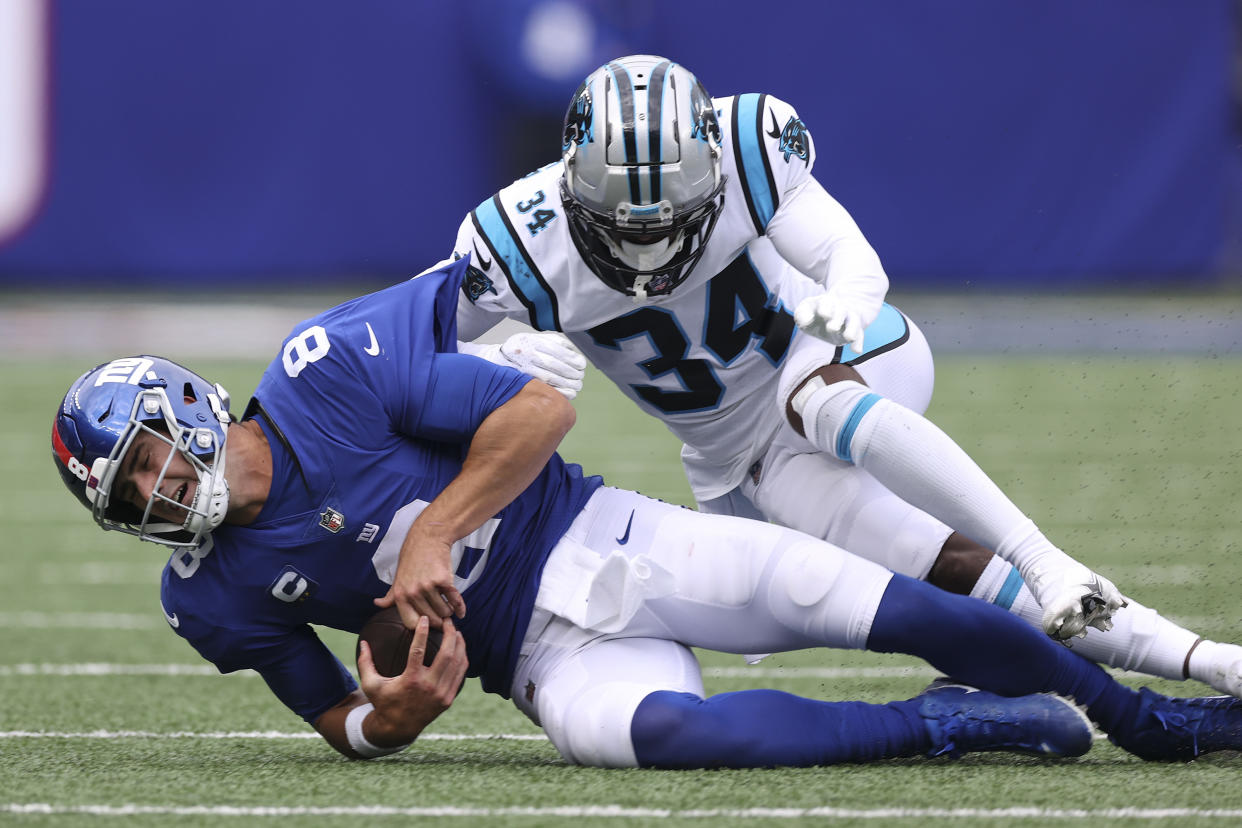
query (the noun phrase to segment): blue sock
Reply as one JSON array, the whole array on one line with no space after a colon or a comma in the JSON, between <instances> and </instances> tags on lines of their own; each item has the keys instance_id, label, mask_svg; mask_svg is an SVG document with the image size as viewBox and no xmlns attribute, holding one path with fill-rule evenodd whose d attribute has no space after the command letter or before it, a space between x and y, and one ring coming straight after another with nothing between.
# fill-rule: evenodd
<instances>
[{"instance_id":1,"label":"blue sock","mask_svg":"<svg viewBox=\"0 0 1242 828\"><path fill-rule=\"evenodd\" d=\"M1132 722L1140 701L1137 693L1113 680L1103 669L1061 645L1013 615L985 601L952 594L910 578L894 574L881 601L868 640L869 651L898 652L919 656L947 675L981 689L1008 696L1050 691L1073 699L1086 708L1088 715L1107 732Z\"/></svg>"},{"instance_id":2,"label":"blue sock","mask_svg":"<svg viewBox=\"0 0 1242 828\"><path fill-rule=\"evenodd\" d=\"M687 693L660 690L647 696L638 706L631 724L631 737L640 766L673 769L716 767L756 767L828 765L925 754L931 747L930 733L917 711L920 701L912 700L879 705L860 702L822 702L772 690L752 690L714 695L706 699Z\"/></svg>"}]
</instances>

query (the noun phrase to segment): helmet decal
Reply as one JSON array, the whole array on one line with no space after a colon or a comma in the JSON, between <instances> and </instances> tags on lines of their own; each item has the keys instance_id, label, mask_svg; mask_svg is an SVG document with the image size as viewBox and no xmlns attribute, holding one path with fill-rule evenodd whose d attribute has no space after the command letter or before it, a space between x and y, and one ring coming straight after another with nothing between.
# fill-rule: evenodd
<instances>
[{"instance_id":1,"label":"helmet decal","mask_svg":"<svg viewBox=\"0 0 1242 828\"><path fill-rule=\"evenodd\" d=\"M135 385L145 378L149 381L158 381L157 375L149 370L154 364L153 360L141 357L115 359L99 368L94 383L95 388L106 383L125 383L131 385Z\"/></svg>"},{"instance_id":2,"label":"helmet decal","mask_svg":"<svg viewBox=\"0 0 1242 828\"><path fill-rule=\"evenodd\" d=\"M580 145L584 143L593 141L592 126L593 107L590 93L584 83L573 98L565 119L563 141L563 151L568 149L572 145Z\"/></svg>"},{"instance_id":3,"label":"helmet decal","mask_svg":"<svg viewBox=\"0 0 1242 828\"><path fill-rule=\"evenodd\" d=\"M709 143L719 145L721 141L721 132L714 106L701 85L696 84L691 91L691 107L693 119L693 127L690 136Z\"/></svg>"}]
</instances>

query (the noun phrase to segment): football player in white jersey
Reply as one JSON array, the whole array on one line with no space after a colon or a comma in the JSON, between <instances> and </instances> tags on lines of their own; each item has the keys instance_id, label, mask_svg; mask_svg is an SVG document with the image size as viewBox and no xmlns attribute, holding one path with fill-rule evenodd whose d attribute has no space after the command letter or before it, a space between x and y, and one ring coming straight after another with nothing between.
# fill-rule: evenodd
<instances>
[{"instance_id":1,"label":"football player in white jersey","mask_svg":"<svg viewBox=\"0 0 1242 828\"><path fill-rule=\"evenodd\" d=\"M659 417L684 442L683 463L700 510L763 518L816 535L908 575L998 604L1102 663L1176 679L1193 678L1242 697L1242 648L1203 639L1122 595L1112 583L1058 549L951 438L924 417L933 382L931 351L915 324L884 300L889 282L878 257L846 210L814 179L812 137L791 105L763 93L711 98L692 73L667 59L640 54L612 61L589 75L573 97L566 117L561 160L535 171L480 204L460 225L453 256L471 257L458 314L459 338L471 341L508 316L547 333L521 334L476 353L515 365L571 395L580 387L585 365L579 350L645 411Z\"/></svg>"}]
</instances>

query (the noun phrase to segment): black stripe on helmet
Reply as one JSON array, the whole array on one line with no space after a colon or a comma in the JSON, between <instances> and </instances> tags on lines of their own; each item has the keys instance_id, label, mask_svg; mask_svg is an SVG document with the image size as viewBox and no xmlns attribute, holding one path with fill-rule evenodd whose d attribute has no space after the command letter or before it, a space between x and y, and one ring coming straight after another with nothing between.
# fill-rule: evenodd
<instances>
[{"instance_id":1,"label":"black stripe on helmet","mask_svg":"<svg viewBox=\"0 0 1242 828\"><path fill-rule=\"evenodd\" d=\"M656 65L652 71L647 85L648 103L647 122L650 171L650 200L653 204L661 201L661 180L660 165L663 161L662 154L662 138L661 131L663 102L666 84L670 79L671 62L666 60Z\"/></svg>"},{"instance_id":2,"label":"black stripe on helmet","mask_svg":"<svg viewBox=\"0 0 1242 828\"><path fill-rule=\"evenodd\" d=\"M641 203L637 165L638 161L636 131L636 118L633 83L626 68L618 62L609 63L610 74L615 78L620 107L620 119L622 127L622 138L625 155L625 161L628 167L631 202Z\"/></svg>"}]
</instances>

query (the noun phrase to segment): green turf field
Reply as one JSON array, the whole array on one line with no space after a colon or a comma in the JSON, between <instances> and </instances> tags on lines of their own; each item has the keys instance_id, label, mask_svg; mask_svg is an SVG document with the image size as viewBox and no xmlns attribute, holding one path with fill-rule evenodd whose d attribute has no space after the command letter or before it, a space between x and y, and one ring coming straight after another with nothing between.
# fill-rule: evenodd
<instances>
[{"instance_id":1,"label":"green turf field","mask_svg":"<svg viewBox=\"0 0 1242 828\"><path fill-rule=\"evenodd\" d=\"M99 530L63 488L48 458L50 418L66 386L92 362L18 362L10 355L0 372L0 825L467 825L737 825L802 823L935 825L1060 824L1217 824L1242 821L1242 757L1219 753L1186 765L1147 765L1100 740L1081 760L1051 762L999 754L818 769L690 772L608 771L566 767L536 729L501 698L482 695L473 684L420 742L404 754L368 763L344 761L278 702L254 675L219 676L166 627L157 600L157 580L165 558L159 548ZM1242 641L1242 429L1242 362L1234 358L940 358L936 397L930 412L1065 549L1112 577L1127 593L1209 636ZM577 403L579 422L563 453L616 484L676 502L689 502L673 438L593 373ZM910 658L814 651L771 658L753 669L734 656L703 655L709 691L771 686L821 698L882 701L916 694L932 673ZM262 366L194 361L194 367L230 387L240 410ZM1152 681L1161 691L1207 695L1204 685ZM349 664L353 639L330 631L326 637Z\"/></svg>"}]
</instances>

